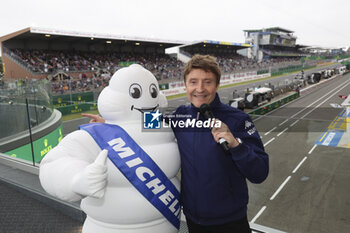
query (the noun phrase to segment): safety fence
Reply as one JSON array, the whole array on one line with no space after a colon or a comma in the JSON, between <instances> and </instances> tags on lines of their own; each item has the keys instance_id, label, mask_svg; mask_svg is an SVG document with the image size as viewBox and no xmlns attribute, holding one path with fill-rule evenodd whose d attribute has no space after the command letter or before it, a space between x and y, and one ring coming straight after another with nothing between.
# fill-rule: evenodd
<instances>
[{"instance_id":1,"label":"safety fence","mask_svg":"<svg viewBox=\"0 0 350 233\"><path fill-rule=\"evenodd\" d=\"M350 61L344 61L342 62L341 63L341 64L346 66L347 70L350 70Z\"/></svg>"},{"instance_id":2,"label":"safety fence","mask_svg":"<svg viewBox=\"0 0 350 233\"><path fill-rule=\"evenodd\" d=\"M299 97L299 93L294 93L292 94L287 96L283 98L270 103L262 106L247 113L252 117L250 118L254 119L271 111L278 108Z\"/></svg>"},{"instance_id":3,"label":"safety fence","mask_svg":"<svg viewBox=\"0 0 350 233\"><path fill-rule=\"evenodd\" d=\"M269 73L269 70L267 69L263 70L259 70L257 71L257 75L268 73Z\"/></svg>"},{"instance_id":4,"label":"safety fence","mask_svg":"<svg viewBox=\"0 0 350 233\"><path fill-rule=\"evenodd\" d=\"M81 113L83 112L97 110L97 106L96 102L92 103L79 103L55 108L60 111L62 114L63 115L73 114L77 113Z\"/></svg>"},{"instance_id":5,"label":"safety fence","mask_svg":"<svg viewBox=\"0 0 350 233\"><path fill-rule=\"evenodd\" d=\"M94 93L92 92L87 92L83 93L79 93L54 96L53 97L53 106L58 110L64 115L72 114L84 112L86 111L97 110L97 105L95 101L94 100Z\"/></svg>"},{"instance_id":6,"label":"safety fence","mask_svg":"<svg viewBox=\"0 0 350 233\"><path fill-rule=\"evenodd\" d=\"M81 92L83 93L79 93L60 95L52 96L53 106L53 107L59 109L57 108L62 107L70 105L75 105L85 103L90 103L94 102L94 93L92 92Z\"/></svg>"}]
</instances>

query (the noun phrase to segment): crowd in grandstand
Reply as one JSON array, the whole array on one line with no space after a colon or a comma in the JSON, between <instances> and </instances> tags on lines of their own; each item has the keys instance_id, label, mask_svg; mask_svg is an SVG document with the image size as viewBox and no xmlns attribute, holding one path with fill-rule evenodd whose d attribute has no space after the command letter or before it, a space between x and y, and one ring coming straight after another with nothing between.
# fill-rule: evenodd
<instances>
[{"instance_id":1,"label":"crowd in grandstand","mask_svg":"<svg viewBox=\"0 0 350 233\"><path fill-rule=\"evenodd\" d=\"M70 51L38 50L33 50L15 49L11 51L11 56L15 57L21 61L27 68L37 73L41 73L54 74L58 72L63 72L67 74L71 72L79 72L79 78L75 78L67 77L63 79L51 78L52 82L52 91L55 93L64 93L71 89L72 91L77 92L95 90L108 85L109 78L118 69L131 63L136 63L140 64L153 73L158 80L180 80L184 65L181 61L165 54L137 54L109 53L105 52L101 53L96 52ZM221 55L213 54L216 56L223 73L229 73L250 70L257 70L266 69L272 66L287 66L294 62L298 61L294 58L275 58L258 62L237 54L233 55Z\"/></svg>"},{"instance_id":2,"label":"crowd in grandstand","mask_svg":"<svg viewBox=\"0 0 350 233\"><path fill-rule=\"evenodd\" d=\"M182 62L178 61L174 58L163 54L144 54L140 55L136 54L110 53L106 53L74 51L70 51L36 50L30 50L16 49L12 51L14 55L20 58L24 62L26 66L34 72L41 73L52 73L57 71L72 72L77 71L81 72L88 71L96 71L100 69L106 70L113 72L128 63L137 63L142 65L146 68L153 72L158 79L167 78L180 71L183 65Z\"/></svg>"},{"instance_id":3,"label":"crowd in grandstand","mask_svg":"<svg viewBox=\"0 0 350 233\"><path fill-rule=\"evenodd\" d=\"M256 61L243 56L237 55L235 56L216 56L219 63L223 72L226 73L231 73L236 71L259 70L268 69L271 67L280 67L284 66L293 65L293 63L301 61L300 60L300 58L275 58L267 59L260 61Z\"/></svg>"},{"instance_id":4,"label":"crowd in grandstand","mask_svg":"<svg viewBox=\"0 0 350 233\"><path fill-rule=\"evenodd\" d=\"M84 73L83 73L79 75L79 78L73 78L69 76L68 76L63 79L52 78L51 83L51 89L53 93L58 93L63 94L71 90L73 92L84 92L88 91L99 90L108 85L109 80L111 76L107 72L102 75L98 76L94 73L91 78Z\"/></svg>"}]
</instances>

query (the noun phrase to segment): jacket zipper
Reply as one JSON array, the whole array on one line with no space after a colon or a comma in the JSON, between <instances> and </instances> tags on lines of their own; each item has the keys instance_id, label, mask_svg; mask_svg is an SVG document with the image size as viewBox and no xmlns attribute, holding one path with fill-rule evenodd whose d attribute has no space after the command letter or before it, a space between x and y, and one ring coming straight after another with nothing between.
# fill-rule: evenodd
<instances>
[{"instance_id":1,"label":"jacket zipper","mask_svg":"<svg viewBox=\"0 0 350 233\"><path fill-rule=\"evenodd\" d=\"M195 177L197 181L198 179L198 170L195 168L199 167L197 165L197 159L198 159L196 155L196 150L198 133L198 129L196 128L195 127L194 136L194 146L193 150L194 160L195 170L194 168L195 173ZM196 199L198 190L197 187L198 183L195 183L194 185L195 189L194 196L194 201L195 217L197 221L198 219L198 214L197 201ZM198 111L197 115L196 120L199 120L200 114ZM200 224L200 221L199 221L196 223Z\"/></svg>"}]
</instances>

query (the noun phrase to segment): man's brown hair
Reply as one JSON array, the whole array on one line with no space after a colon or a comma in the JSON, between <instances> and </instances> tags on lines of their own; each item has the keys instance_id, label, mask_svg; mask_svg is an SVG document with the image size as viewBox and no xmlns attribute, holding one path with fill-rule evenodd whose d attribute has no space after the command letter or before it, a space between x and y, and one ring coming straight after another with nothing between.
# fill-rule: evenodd
<instances>
[{"instance_id":1,"label":"man's brown hair","mask_svg":"<svg viewBox=\"0 0 350 233\"><path fill-rule=\"evenodd\" d=\"M218 62L217 62L215 57L209 55L205 55L195 54L187 64L185 65L183 77L184 77L184 81L186 82L186 77L192 70L193 69L201 69L205 71L206 72L211 72L215 75L216 79L216 83L218 86L220 81L221 75L221 73Z\"/></svg>"}]
</instances>

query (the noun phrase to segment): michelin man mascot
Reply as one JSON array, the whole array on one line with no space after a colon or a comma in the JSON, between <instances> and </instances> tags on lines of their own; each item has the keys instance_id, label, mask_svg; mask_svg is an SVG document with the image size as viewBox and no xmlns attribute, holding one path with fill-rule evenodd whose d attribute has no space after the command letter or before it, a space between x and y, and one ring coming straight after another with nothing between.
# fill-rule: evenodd
<instances>
[{"instance_id":1,"label":"michelin man mascot","mask_svg":"<svg viewBox=\"0 0 350 233\"><path fill-rule=\"evenodd\" d=\"M135 64L118 70L111 79L108 87L104 88L98 99L98 109L101 116L105 119L107 123L95 123L83 125L80 129L69 134L52 150L45 156L40 165L40 180L43 187L50 194L64 200L71 201L81 201L81 208L87 215L83 228L83 233L173 233L178 232L180 214L179 191L180 186L176 175L180 167L180 158L178 148L172 131L162 132L155 130L148 132L142 131L143 112L148 111L155 112L152 117L157 118L160 114L156 109L167 103L165 97L159 93L157 81L153 74L139 65Z\"/></svg>"}]
</instances>

